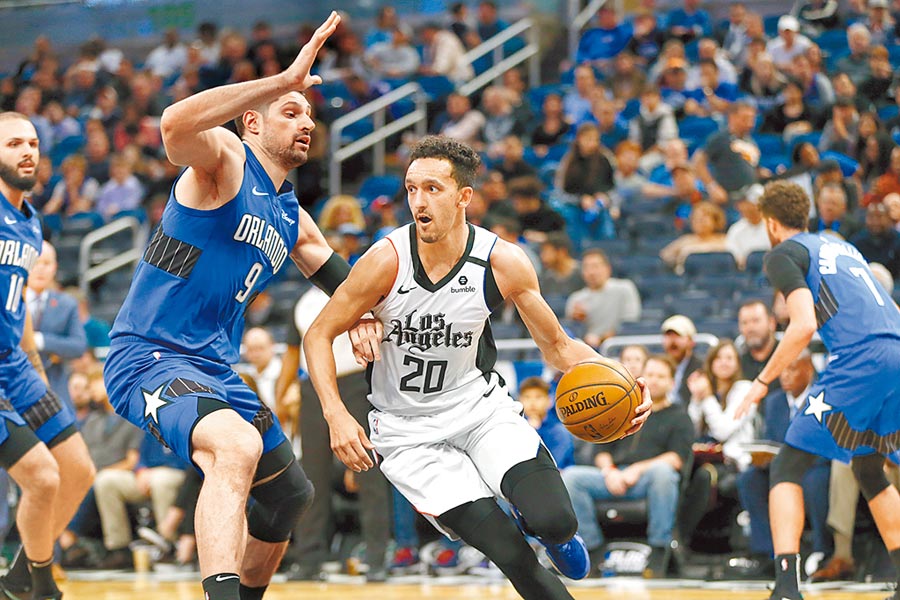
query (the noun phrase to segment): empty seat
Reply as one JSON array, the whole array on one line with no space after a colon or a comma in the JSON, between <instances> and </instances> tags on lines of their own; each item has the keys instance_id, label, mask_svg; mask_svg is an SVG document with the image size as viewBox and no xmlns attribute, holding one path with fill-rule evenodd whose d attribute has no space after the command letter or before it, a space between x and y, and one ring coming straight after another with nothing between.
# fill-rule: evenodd
<instances>
[{"instance_id":1,"label":"empty seat","mask_svg":"<svg viewBox=\"0 0 900 600\"><path fill-rule=\"evenodd\" d=\"M685 288L685 279L677 275L671 274L662 274L641 277L636 279L636 284L639 290L642 301L657 300L667 300L675 297L681 294Z\"/></svg>"},{"instance_id":2,"label":"empty seat","mask_svg":"<svg viewBox=\"0 0 900 600\"><path fill-rule=\"evenodd\" d=\"M687 277L692 278L704 275L731 274L737 273L737 265L733 255L729 252L707 252L703 253L694 253L689 255L686 259L684 265L684 272Z\"/></svg>"},{"instance_id":3,"label":"empty seat","mask_svg":"<svg viewBox=\"0 0 900 600\"><path fill-rule=\"evenodd\" d=\"M745 273L752 275L759 275L763 273L764 258L767 251L762 250L752 252L747 256L745 264Z\"/></svg>"},{"instance_id":4,"label":"empty seat","mask_svg":"<svg viewBox=\"0 0 900 600\"><path fill-rule=\"evenodd\" d=\"M633 279L645 276L666 274L671 272L668 267L658 256L637 256L627 256L620 259L615 259L611 260L614 268L614 272L619 276Z\"/></svg>"},{"instance_id":5,"label":"empty seat","mask_svg":"<svg viewBox=\"0 0 900 600\"><path fill-rule=\"evenodd\" d=\"M400 192L402 185L402 181L400 177L396 175L373 175L366 178L363 182L358 193L358 197L365 208L376 198L380 196L386 196L392 200Z\"/></svg>"}]
</instances>

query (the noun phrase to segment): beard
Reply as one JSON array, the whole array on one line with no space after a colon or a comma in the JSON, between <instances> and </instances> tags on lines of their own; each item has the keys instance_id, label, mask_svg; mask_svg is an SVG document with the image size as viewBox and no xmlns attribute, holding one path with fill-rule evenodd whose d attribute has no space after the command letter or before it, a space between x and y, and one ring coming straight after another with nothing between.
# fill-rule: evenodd
<instances>
[{"instance_id":1,"label":"beard","mask_svg":"<svg viewBox=\"0 0 900 600\"><path fill-rule=\"evenodd\" d=\"M34 175L28 176L22 176L17 173L17 167L11 166L5 163L0 162L0 180L2 180L8 185L14 189L27 192L33 188L37 181L36 169Z\"/></svg>"},{"instance_id":2,"label":"beard","mask_svg":"<svg viewBox=\"0 0 900 600\"><path fill-rule=\"evenodd\" d=\"M273 159L282 167L289 170L299 167L306 163L308 159L308 151L299 149L294 144L294 139L289 147L282 146L276 141L268 130L262 136L263 146Z\"/></svg>"}]
</instances>

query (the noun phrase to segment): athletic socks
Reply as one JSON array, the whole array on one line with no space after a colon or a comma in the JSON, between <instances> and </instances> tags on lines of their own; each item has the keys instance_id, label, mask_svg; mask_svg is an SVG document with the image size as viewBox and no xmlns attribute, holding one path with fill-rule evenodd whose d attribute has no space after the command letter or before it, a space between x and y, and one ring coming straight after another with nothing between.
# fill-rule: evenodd
<instances>
[{"instance_id":1,"label":"athletic socks","mask_svg":"<svg viewBox=\"0 0 900 600\"><path fill-rule=\"evenodd\" d=\"M775 587L770 597L773 600L803 600L799 590L800 575L799 574L799 554L780 554L775 556L775 568L776 574Z\"/></svg>"},{"instance_id":2,"label":"athletic socks","mask_svg":"<svg viewBox=\"0 0 900 600\"><path fill-rule=\"evenodd\" d=\"M268 586L256 587L250 587L240 584L240 600L262 600L264 594Z\"/></svg>"},{"instance_id":3,"label":"athletic socks","mask_svg":"<svg viewBox=\"0 0 900 600\"><path fill-rule=\"evenodd\" d=\"M53 557L48 560L43 562L29 561L33 589L32 596L34 600L46 598L57 598L61 596L61 593L57 586L52 573Z\"/></svg>"},{"instance_id":4,"label":"athletic socks","mask_svg":"<svg viewBox=\"0 0 900 600\"><path fill-rule=\"evenodd\" d=\"M205 600L241 600L240 589L240 576L235 573L219 573L203 579L202 584L205 596Z\"/></svg>"}]
</instances>

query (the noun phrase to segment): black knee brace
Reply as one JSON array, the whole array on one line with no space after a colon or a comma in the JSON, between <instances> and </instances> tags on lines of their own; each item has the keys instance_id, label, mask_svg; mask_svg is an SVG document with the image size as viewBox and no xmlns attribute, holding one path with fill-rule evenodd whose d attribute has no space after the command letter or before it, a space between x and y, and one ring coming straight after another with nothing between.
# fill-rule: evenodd
<instances>
[{"instance_id":1,"label":"black knee brace","mask_svg":"<svg viewBox=\"0 0 900 600\"><path fill-rule=\"evenodd\" d=\"M890 485L884 472L884 457L878 453L869 455L854 457L851 463L852 470L859 484L861 492L866 500L870 501Z\"/></svg>"},{"instance_id":2,"label":"black knee brace","mask_svg":"<svg viewBox=\"0 0 900 600\"><path fill-rule=\"evenodd\" d=\"M285 470L270 481L252 488L250 494L254 501L248 513L248 532L254 537L264 542L275 543L287 541L296 523L312 503L314 492L313 486L295 459Z\"/></svg>"},{"instance_id":3,"label":"black knee brace","mask_svg":"<svg viewBox=\"0 0 900 600\"><path fill-rule=\"evenodd\" d=\"M770 489L781 483L791 483L800 485L803 477L816 459L816 456L805 451L790 446L784 445L772 462L770 473Z\"/></svg>"},{"instance_id":4,"label":"black knee brace","mask_svg":"<svg viewBox=\"0 0 900 600\"><path fill-rule=\"evenodd\" d=\"M564 543L573 537L577 531L578 523L569 496L558 469L547 449L542 444L536 457L513 466L504 476L501 482L501 490L506 498L514 504L524 518L528 531L544 541L557 544Z\"/></svg>"}]
</instances>

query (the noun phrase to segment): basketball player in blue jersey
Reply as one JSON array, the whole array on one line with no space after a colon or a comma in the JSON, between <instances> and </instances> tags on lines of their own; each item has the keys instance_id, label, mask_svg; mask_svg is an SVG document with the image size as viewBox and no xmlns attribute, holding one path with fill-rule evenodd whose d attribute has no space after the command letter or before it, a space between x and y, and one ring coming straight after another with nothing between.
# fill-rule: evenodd
<instances>
[{"instance_id":1,"label":"basketball player in blue jersey","mask_svg":"<svg viewBox=\"0 0 900 600\"><path fill-rule=\"evenodd\" d=\"M161 131L169 161L188 167L174 184L160 224L147 247L111 333L111 346L104 373L110 399L117 412L152 434L205 475L196 510L195 529L206 600L260 600L283 555L293 527L312 498L313 491L275 417L229 366L238 361L244 310L290 257L304 274L330 294L350 271L347 263L334 254L308 214L301 210L291 185L285 181L287 172L305 163L314 126L303 90L322 81L309 73L316 55L341 18L333 12L285 71L272 77L207 90L167 107L162 116ZM236 118L240 139L219 125ZM245 514L248 495L254 499Z\"/></svg>"},{"instance_id":2,"label":"basketball player in blue jersey","mask_svg":"<svg viewBox=\"0 0 900 600\"><path fill-rule=\"evenodd\" d=\"M501 377L493 370L496 352L488 321L490 313L506 299L514 303L549 365L560 370L600 357L592 348L567 336L539 292L537 276L527 256L518 247L481 228L466 224L465 210L471 199L479 157L471 148L445 137L426 137L413 148L405 182L414 223L397 229L362 256L304 337L304 348L309 370L330 429L331 445L342 462L357 472L375 465L366 452L375 449L384 474L418 510L448 535L454 533L494 561L525 599L555 600L572 598L561 581L538 563L522 532L537 536L561 573L575 579L586 576L590 566L586 548L576 533L577 520L559 471L537 434L522 416L522 406L511 399ZM331 343L370 308L384 324L386 334L370 373L372 411L369 416L370 440L345 407L339 395ZM637 431L649 415L651 398L642 380L643 401L629 433ZM495 496L505 497L513 506L516 523L498 506Z\"/></svg>"},{"instance_id":3,"label":"basketball player in blue jersey","mask_svg":"<svg viewBox=\"0 0 900 600\"><path fill-rule=\"evenodd\" d=\"M77 430L73 410L59 400L49 388L35 342L23 292L28 275L39 254L42 243L41 227L36 211L25 198L35 183L39 157L37 132L25 115L4 111L0 116L0 462L23 491L16 518L23 545L9 573L0 582L0 591L7 598L16 599L18 594L31 592L33 598L60 598L61 594L52 577L53 543L74 514L93 481L94 469L83 440Z\"/></svg>"},{"instance_id":4,"label":"basketball player in blue jersey","mask_svg":"<svg viewBox=\"0 0 900 600\"><path fill-rule=\"evenodd\" d=\"M773 248L765 257L765 271L773 286L785 295L790 322L780 343L752 385L735 418L739 418L766 395L769 386L808 344L817 329L829 353L826 369L811 388L807 399L788 429L783 447L771 465L769 502L771 527L776 561L776 584L770 600L799 600L799 546L804 520L802 477L818 455L850 463L895 566L900 575L900 494L887 480L883 471L885 459L900 463L900 312L889 294L875 280L863 256L855 247L833 236L806 232L810 200L798 185L786 182L769 183L759 203ZM900 599L900 590L890 598Z\"/></svg>"}]
</instances>

